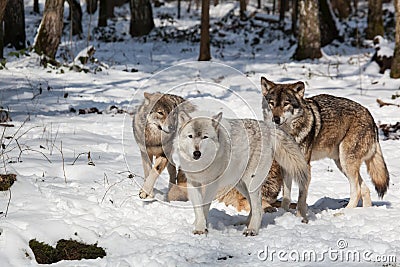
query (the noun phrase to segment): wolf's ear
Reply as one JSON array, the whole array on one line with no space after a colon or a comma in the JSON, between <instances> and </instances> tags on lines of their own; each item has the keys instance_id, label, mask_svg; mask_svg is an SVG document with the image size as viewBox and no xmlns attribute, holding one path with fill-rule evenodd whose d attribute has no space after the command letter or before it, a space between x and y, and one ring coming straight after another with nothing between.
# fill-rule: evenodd
<instances>
[{"instance_id":1,"label":"wolf's ear","mask_svg":"<svg viewBox=\"0 0 400 267\"><path fill-rule=\"evenodd\" d=\"M302 98L304 97L305 88L305 84L302 82L300 81L294 84L294 88L293 88L296 93Z\"/></svg>"},{"instance_id":2,"label":"wolf's ear","mask_svg":"<svg viewBox=\"0 0 400 267\"><path fill-rule=\"evenodd\" d=\"M261 77L261 83L262 93L265 97L268 93L276 84L268 80L265 77Z\"/></svg>"},{"instance_id":3,"label":"wolf's ear","mask_svg":"<svg viewBox=\"0 0 400 267\"><path fill-rule=\"evenodd\" d=\"M185 123L192 119L192 118L186 111L182 110L178 110L177 113L178 111L178 124L180 128L184 123Z\"/></svg>"},{"instance_id":4,"label":"wolf's ear","mask_svg":"<svg viewBox=\"0 0 400 267\"><path fill-rule=\"evenodd\" d=\"M212 119L212 126L217 130L219 126L220 122L221 121L223 112L222 112L218 113L219 114L213 116Z\"/></svg>"},{"instance_id":5,"label":"wolf's ear","mask_svg":"<svg viewBox=\"0 0 400 267\"><path fill-rule=\"evenodd\" d=\"M144 97L145 103L147 106L150 102L151 98L153 95L152 93L144 92Z\"/></svg>"}]
</instances>

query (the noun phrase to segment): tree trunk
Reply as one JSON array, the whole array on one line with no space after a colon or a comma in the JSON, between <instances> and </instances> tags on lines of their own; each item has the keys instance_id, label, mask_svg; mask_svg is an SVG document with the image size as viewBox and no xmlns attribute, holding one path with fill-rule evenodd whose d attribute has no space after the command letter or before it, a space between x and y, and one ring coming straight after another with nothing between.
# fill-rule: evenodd
<instances>
[{"instance_id":1,"label":"tree trunk","mask_svg":"<svg viewBox=\"0 0 400 267\"><path fill-rule=\"evenodd\" d=\"M201 61L208 61L211 59L210 48L210 43L209 26L210 28L209 21L209 13L210 1L208 0L203 0L202 2L201 23L201 33L200 48L200 52L198 60Z\"/></svg>"},{"instance_id":2,"label":"tree trunk","mask_svg":"<svg viewBox=\"0 0 400 267\"><path fill-rule=\"evenodd\" d=\"M372 40L375 36L379 35L383 36L384 34L383 19L382 4L382 0L369 0L368 3L368 25L366 31L366 38Z\"/></svg>"},{"instance_id":3,"label":"tree trunk","mask_svg":"<svg viewBox=\"0 0 400 267\"><path fill-rule=\"evenodd\" d=\"M33 12L38 14L40 13L39 4L39 0L34 0L33 7Z\"/></svg>"},{"instance_id":4,"label":"tree trunk","mask_svg":"<svg viewBox=\"0 0 400 267\"><path fill-rule=\"evenodd\" d=\"M339 38L339 33L330 8L328 0L319 0L320 7L319 10L320 27L321 37L321 46L324 46L330 43L334 40Z\"/></svg>"},{"instance_id":5,"label":"tree trunk","mask_svg":"<svg viewBox=\"0 0 400 267\"><path fill-rule=\"evenodd\" d=\"M285 11L287 10L287 6L288 2L287 0L280 0L279 13L279 21L282 26L284 25Z\"/></svg>"},{"instance_id":6,"label":"tree trunk","mask_svg":"<svg viewBox=\"0 0 400 267\"><path fill-rule=\"evenodd\" d=\"M246 0L239 0L240 2L240 19L242 20L246 20L247 17L246 14L247 7Z\"/></svg>"},{"instance_id":7,"label":"tree trunk","mask_svg":"<svg viewBox=\"0 0 400 267\"><path fill-rule=\"evenodd\" d=\"M292 3L292 34L295 36L297 36L297 28L298 12L298 0L293 0Z\"/></svg>"},{"instance_id":8,"label":"tree trunk","mask_svg":"<svg viewBox=\"0 0 400 267\"><path fill-rule=\"evenodd\" d=\"M98 0L86 0L86 10L88 14L94 14L97 10L98 4Z\"/></svg>"},{"instance_id":9,"label":"tree trunk","mask_svg":"<svg viewBox=\"0 0 400 267\"><path fill-rule=\"evenodd\" d=\"M153 17L152 8L151 4L149 0L131 0L130 3L131 13L130 32L131 36L135 37L140 36L147 35L155 27Z\"/></svg>"},{"instance_id":10,"label":"tree trunk","mask_svg":"<svg viewBox=\"0 0 400 267\"><path fill-rule=\"evenodd\" d=\"M114 13L114 9L115 5L114 0L107 0L107 18L113 18L115 17Z\"/></svg>"},{"instance_id":11,"label":"tree trunk","mask_svg":"<svg viewBox=\"0 0 400 267\"><path fill-rule=\"evenodd\" d=\"M39 54L43 54L52 59L54 59L59 45L62 33L63 25L64 0L46 0L44 12L42 20L40 25L39 30L34 47L35 52Z\"/></svg>"},{"instance_id":12,"label":"tree trunk","mask_svg":"<svg viewBox=\"0 0 400 267\"><path fill-rule=\"evenodd\" d=\"M106 27L107 25L107 8L108 0L100 0L99 12L98 21L98 27Z\"/></svg>"},{"instance_id":13,"label":"tree trunk","mask_svg":"<svg viewBox=\"0 0 400 267\"><path fill-rule=\"evenodd\" d=\"M321 37L319 24L318 11L318 0L300 0L298 9L299 13L298 45L294 57L296 60L313 59L322 57L321 49L321 42L320 44Z\"/></svg>"},{"instance_id":14,"label":"tree trunk","mask_svg":"<svg viewBox=\"0 0 400 267\"><path fill-rule=\"evenodd\" d=\"M4 18L4 45L10 44L17 50L25 48L26 37L25 30L25 19L24 4L24 0L9 0L6 7Z\"/></svg>"},{"instance_id":15,"label":"tree trunk","mask_svg":"<svg viewBox=\"0 0 400 267\"><path fill-rule=\"evenodd\" d=\"M180 19L181 17L181 0L178 0L177 5L177 18Z\"/></svg>"},{"instance_id":16,"label":"tree trunk","mask_svg":"<svg viewBox=\"0 0 400 267\"><path fill-rule=\"evenodd\" d=\"M70 8L70 15L72 31L72 35L80 35L83 33L82 26L82 9L80 3L77 1L79 0L67 0L68 3Z\"/></svg>"},{"instance_id":17,"label":"tree trunk","mask_svg":"<svg viewBox=\"0 0 400 267\"><path fill-rule=\"evenodd\" d=\"M261 9L261 0L257 0L257 9Z\"/></svg>"},{"instance_id":18,"label":"tree trunk","mask_svg":"<svg viewBox=\"0 0 400 267\"><path fill-rule=\"evenodd\" d=\"M395 0L396 19L395 42L395 46L394 55L392 61L390 76L392 78L396 78L396 79L400 78L400 0Z\"/></svg>"},{"instance_id":19,"label":"tree trunk","mask_svg":"<svg viewBox=\"0 0 400 267\"><path fill-rule=\"evenodd\" d=\"M0 59L3 59L4 57L3 51L4 47L4 41L3 43L4 37L4 31L3 22L5 11L7 4L7 0L3 1L0 1Z\"/></svg>"},{"instance_id":20,"label":"tree trunk","mask_svg":"<svg viewBox=\"0 0 400 267\"><path fill-rule=\"evenodd\" d=\"M347 19L350 15L352 12L351 1L347 0L330 0L332 8L336 16L341 19Z\"/></svg>"}]
</instances>

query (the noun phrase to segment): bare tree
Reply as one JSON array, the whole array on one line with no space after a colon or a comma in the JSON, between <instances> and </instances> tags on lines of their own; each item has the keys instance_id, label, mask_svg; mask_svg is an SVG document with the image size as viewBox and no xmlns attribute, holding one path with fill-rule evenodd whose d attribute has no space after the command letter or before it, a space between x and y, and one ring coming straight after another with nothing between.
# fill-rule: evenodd
<instances>
[{"instance_id":1,"label":"bare tree","mask_svg":"<svg viewBox=\"0 0 400 267\"><path fill-rule=\"evenodd\" d=\"M3 1L0 1L0 59L3 59L4 57L3 51L4 47L3 39L4 37L4 33L3 22L5 11L7 4L7 0Z\"/></svg>"},{"instance_id":2,"label":"bare tree","mask_svg":"<svg viewBox=\"0 0 400 267\"><path fill-rule=\"evenodd\" d=\"M130 33L133 37L146 35L155 27L153 17L152 8L151 4L149 0L131 0L130 3L131 12Z\"/></svg>"},{"instance_id":3,"label":"bare tree","mask_svg":"<svg viewBox=\"0 0 400 267\"><path fill-rule=\"evenodd\" d=\"M210 1L208 0L203 0L202 2L201 23L201 33L200 48L200 52L198 60L201 61L208 61L211 59L210 48L210 41L209 26L210 28L209 21L209 13Z\"/></svg>"},{"instance_id":4,"label":"bare tree","mask_svg":"<svg viewBox=\"0 0 400 267\"><path fill-rule=\"evenodd\" d=\"M390 77L392 78L396 78L396 79L400 78L400 0L395 0L396 19L395 42L395 47L394 54L391 67Z\"/></svg>"},{"instance_id":5,"label":"bare tree","mask_svg":"<svg viewBox=\"0 0 400 267\"><path fill-rule=\"evenodd\" d=\"M89 14L93 14L97 11L98 5L98 0L86 0L86 12Z\"/></svg>"},{"instance_id":6,"label":"bare tree","mask_svg":"<svg viewBox=\"0 0 400 267\"><path fill-rule=\"evenodd\" d=\"M25 17L24 4L24 0L8 0L4 16L4 45L10 44L17 49L21 49L25 48L26 37L25 30Z\"/></svg>"},{"instance_id":7,"label":"bare tree","mask_svg":"<svg viewBox=\"0 0 400 267\"><path fill-rule=\"evenodd\" d=\"M382 4L382 0L369 0L368 3L368 25L366 31L366 38L368 39L372 39L376 36L379 35L383 36L384 34L383 19Z\"/></svg>"},{"instance_id":8,"label":"bare tree","mask_svg":"<svg viewBox=\"0 0 400 267\"><path fill-rule=\"evenodd\" d=\"M321 48L321 40L320 27L318 13L318 0L300 0L298 10L299 21L298 38L298 45L294 55L295 60L313 59L322 57Z\"/></svg>"},{"instance_id":9,"label":"bare tree","mask_svg":"<svg viewBox=\"0 0 400 267\"><path fill-rule=\"evenodd\" d=\"M82 26L82 9L79 1L77 0L67 0L68 3L70 8L68 9L70 10L69 19L71 20L72 34L73 35L80 35L83 33Z\"/></svg>"},{"instance_id":10,"label":"bare tree","mask_svg":"<svg viewBox=\"0 0 400 267\"><path fill-rule=\"evenodd\" d=\"M59 45L62 33L63 25L64 0L46 0L44 12L43 16L36 39L36 41L34 45L34 49L36 53L45 55L50 58L54 59Z\"/></svg>"},{"instance_id":11,"label":"bare tree","mask_svg":"<svg viewBox=\"0 0 400 267\"><path fill-rule=\"evenodd\" d=\"M298 0L292 0L292 27L291 27L293 35L296 36L297 36L297 29L298 11Z\"/></svg>"},{"instance_id":12,"label":"bare tree","mask_svg":"<svg viewBox=\"0 0 400 267\"><path fill-rule=\"evenodd\" d=\"M40 13L39 4L39 0L34 0L33 8L33 12L38 14Z\"/></svg>"},{"instance_id":13,"label":"bare tree","mask_svg":"<svg viewBox=\"0 0 400 267\"><path fill-rule=\"evenodd\" d=\"M330 0L332 8L336 16L341 19L345 19L349 17L352 12L352 8L351 1L347 0Z\"/></svg>"},{"instance_id":14,"label":"bare tree","mask_svg":"<svg viewBox=\"0 0 400 267\"><path fill-rule=\"evenodd\" d=\"M339 38L339 32L336 26L331 9L330 9L328 0L319 0L319 18L320 22L321 42L321 46L324 46L330 43L334 40Z\"/></svg>"},{"instance_id":15,"label":"bare tree","mask_svg":"<svg viewBox=\"0 0 400 267\"><path fill-rule=\"evenodd\" d=\"M246 15L247 5L246 0L239 0L240 2L240 19L242 20L246 20Z\"/></svg>"},{"instance_id":16,"label":"bare tree","mask_svg":"<svg viewBox=\"0 0 400 267\"><path fill-rule=\"evenodd\" d=\"M107 26L107 10L108 0L100 0L99 12L98 21L98 27L103 27Z\"/></svg>"}]
</instances>

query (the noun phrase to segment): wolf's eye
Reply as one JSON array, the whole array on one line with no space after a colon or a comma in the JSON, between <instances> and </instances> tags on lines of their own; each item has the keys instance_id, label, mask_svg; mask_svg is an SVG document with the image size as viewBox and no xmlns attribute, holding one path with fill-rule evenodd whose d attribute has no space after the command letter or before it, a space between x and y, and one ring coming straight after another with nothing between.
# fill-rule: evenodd
<instances>
[{"instance_id":1,"label":"wolf's eye","mask_svg":"<svg viewBox=\"0 0 400 267\"><path fill-rule=\"evenodd\" d=\"M274 106L274 101L269 101L269 103L268 101L269 105Z\"/></svg>"},{"instance_id":2,"label":"wolf's eye","mask_svg":"<svg viewBox=\"0 0 400 267\"><path fill-rule=\"evenodd\" d=\"M207 139L209 137L207 136L203 136L202 140L203 139Z\"/></svg>"},{"instance_id":3,"label":"wolf's eye","mask_svg":"<svg viewBox=\"0 0 400 267\"><path fill-rule=\"evenodd\" d=\"M158 111L157 113L162 116L165 114L161 111Z\"/></svg>"},{"instance_id":4,"label":"wolf's eye","mask_svg":"<svg viewBox=\"0 0 400 267\"><path fill-rule=\"evenodd\" d=\"M284 104L284 106L286 106L290 105L290 102L289 101L285 101Z\"/></svg>"},{"instance_id":5,"label":"wolf's eye","mask_svg":"<svg viewBox=\"0 0 400 267\"><path fill-rule=\"evenodd\" d=\"M191 134L187 136L190 138L194 138L193 137Z\"/></svg>"}]
</instances>

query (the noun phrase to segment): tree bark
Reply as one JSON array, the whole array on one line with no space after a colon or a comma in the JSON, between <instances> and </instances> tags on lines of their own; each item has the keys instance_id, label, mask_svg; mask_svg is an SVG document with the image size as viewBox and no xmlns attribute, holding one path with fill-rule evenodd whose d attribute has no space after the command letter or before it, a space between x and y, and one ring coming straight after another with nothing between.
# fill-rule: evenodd
<instances>
[{"instance_id":1,"label":"tree bark","mask_svg":"<svg viewBox=\"0 0 400 267\"><path fill-rule=\"evenodd\" d=\"M369 0L368 3L368 25L366 31L366 38L372 40L375 36L379 35L383 36L384 34L383 19L382 4L382 0Z\"/></svg>"},{"instance_id":2,"label":"tree bark","mask_svg":"<svg viewBox=\"0 0 400 267\"><path fill-rule=\"evenodd\" d=\"M33 12L38 14L40 13L39 4L39 0L34 0L33 8Z\"/></svg>"},{"instance_id":3,"label":"tree bark","mask_svg":"<svg viewBox=\"0 0 400 267\"><path fill-rule=\"evenodd\" d=\"M140 36L147 35L155 27L153 17L152 8L151 4L149 0L131 0L130 3L131 13L130 32L131 36L135 37Z\"/></svg>"},{"instance_id":4,"label":"tree bark","mask_svg":"<svg viewBox=\"0 0 400 267\"><path fill-rule=\"evenodd\" d=\"M352 12L351 1L347 0L330 0L332 8L336 16L341 19L345 19L349 17Z\"/></svg>"},{"instance_id":5,"label":"tree bark","mask_svg":"<svg viewBox=\"0 0 400 267\"><path fill-rule=\"evenodd\" d=\"M43 54L52 59L54 59L59 45L62 33L63 25L64 0L46 0L44 12L43 17L41 22L36 40L34 47L35 52L39 54Z\"/></svg>"},{"instance_id":6,"label":"tree bark","mask_svg":"<svg viewBox=\"0 0 400 267\"><path fill-rule=\"evenodd\" d=\"M318 0L300 0L298 12L299 18L298 41L298 45L294 55L295 60L313 59L322 57L321 48L321 38L319 21L318 14Z\"/></svg>"},{"instance_id":7,"label":"tree bark","mask_svg":"<svg viewBox=\"0 0 400 267\"><path fill-rule=\"evenodd\" d=\"M395 46L394 55L392 61L390 76L391 78L395 78L396 79L400 78L400 0L395 0L396 19L395 42Z\"/></svg>"},{"instance_id":8,"label":"tree bark","mask_svg":"<svg viewBox=\"0 0 400 267\"><path fill-rule=\"evenodd\" d=\"M89 14L93 14L97 11L98 5L98 0L86 0L86 12Z\"/></svg>"},{"instance_id":9,"label":"tree bark","mask_svg":"<svg viewBox=\"0 0 400 267\"><path fill-rule=\"evenodd\" d=\"M336 26L329 4L328 0L319 0L320 7L319 10L320 27L321 37L321 46L324 46L330 43L334 40L339 38L339 32Z\"/></svg>"},{"instance_id":10,"label":"tree bark","mask_svg":"<svg viewBox=\"0 0 400 267\"><path fill-rule=\"evenodd\" d=\"M178 0L177 3L177 18L180 19L181 17L181 0Z\"/></svg>"},{"instance_id":11,"label":"tree bark","mask_svg":"<svg viewBox=\"0 0 400 267\"><path fill-rule=\"evenodd\" d=\"M292 34L295 36L297 36L297 30L298 12L298 0L293 0L292 3Z\"/></svg>"},{"instance_id":12,"label":"tree bark","mask_svg":"<svg viewBox=\"0 0 400 267\"><path fill-rule=\"evenodd\" d=\"M107 25L107 8L108 0L100 0L99 12L98 21L98 27L106 27Z\"/></svg>"},{"instance_id":13,"label":"tree bark","mask_svg":"<svg viewBox=\"0 0 400 267\"><path fill-rule=\"evenodd\" d=\"M72 35L80 35L83 33L82 26L82 9L80 3L77 1L79 0L67 0L68 3L70 8L70 15L72 31Z\"/></svg>"},{"instance_id":14,"label":"tree bark","mask_svg":"<svg viewBox=\"0 0 400 267\"><path fill-rule=\"evenodd\" d=\"M4 41L3 43L4 37L4 31L3 22L5 11L7 4L7 0L3 1L0 1L0 59L3 59L4 57L3 51L4 47Z\"/></svg>"},{"instance_id":15,"label":"tree bark","mask_svg":"<svg viewBox=\"0 0 400 267\"><path fill-rule=\"evenodd\" d=\"M25 30L25 17L24 4L24 0L9 0L6 7L4 17L4 45L10 44L17 50L25 48L26 37Z\"/></svg>"},{"instance_id":16,"label":"tree bark","mask_svg":"<svg viewBox=\"0 0 400 267\"><path fill-rule=\"evenodd\" d=\"M280 0L279 13L279 21L281 25L284 25L285 11L286 13L288 1L286 0Z\"/></svg>"},{"instance_id":17,"label":"tree bark","mask_svg":"<svg viewBox=\"0 0 400 267\"><path fill-rule=\"evenodd\" d=\"M113 0L107 0L107 18L113 18L115 17L114 13L115 1Z\"/></svg>"},{"instance_id":18,"label":"tree bark","mask_svg":"<svg viewBox=\"0 0 400 267\"><path fill-rule=\"evenodd\" d=\"M201 23L201 33L200 48L200 52L198 60L201 61L208 61L211 59L210 48L210 41L209 26L210 28L209 21L209 13L210 1L208 0L203 0L202 2Z\"/></svg>"},{"instance_id":19,"label":"tree bark","mask_svg":"<svg viewBox=\"0 0 400 267\"><path fill-rule=\"evenodd\" d=\"M240 2L240 19L242 20L246 20L247 16L246 18L246 13L247 7L246 0L239 0Z\"/></svg>"}]
</instances>

